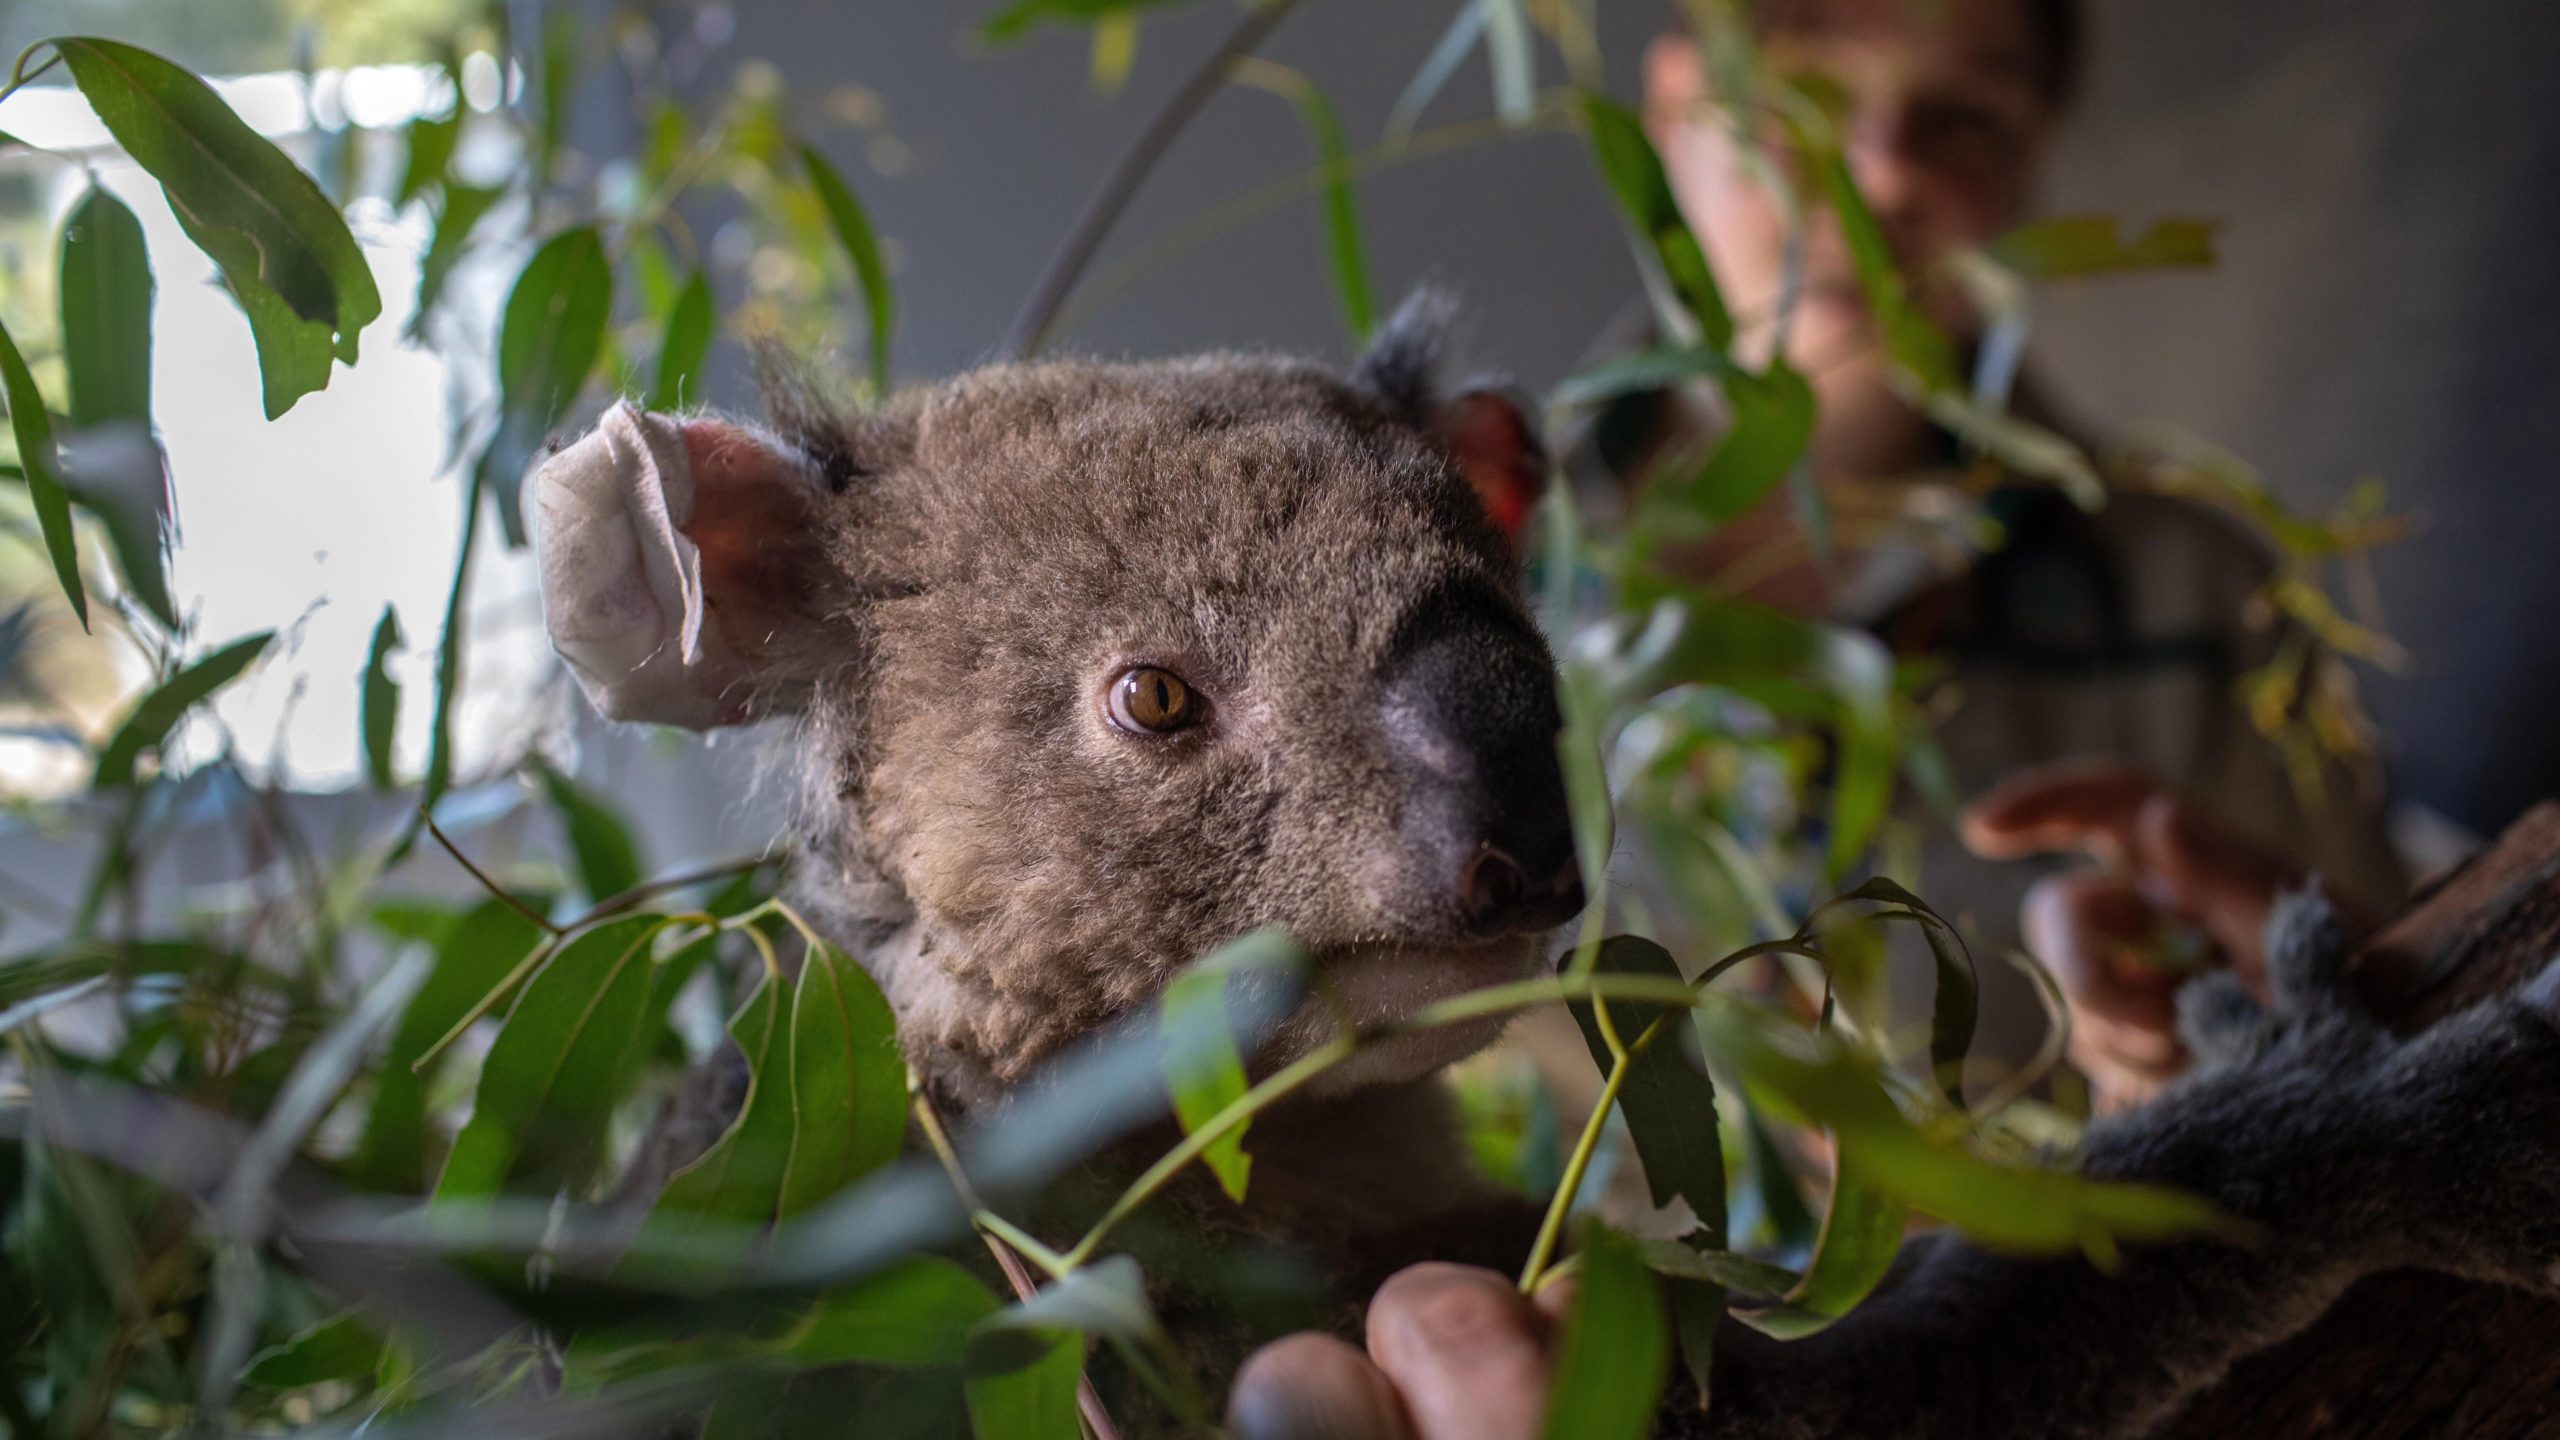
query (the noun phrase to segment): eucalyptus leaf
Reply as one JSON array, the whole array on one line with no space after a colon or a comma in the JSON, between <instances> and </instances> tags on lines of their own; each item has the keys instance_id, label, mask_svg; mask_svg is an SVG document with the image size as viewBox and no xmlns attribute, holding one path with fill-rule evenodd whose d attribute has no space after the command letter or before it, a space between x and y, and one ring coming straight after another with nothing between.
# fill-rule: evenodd
<instances>
[{"instance_id":1,"label":"eucalyptus leaf","mask_svg":"<svg viewBox=\"0 0 2560 1440\"><path fill-rule=\"evenodd\" d=\"M1742 1312L1747 1322L1778 1339L1795 1339L1816 1333L1848 1313L1880 1284L1898 1254L1908 1222L1909 1206L1891 1196L1869 1177L1863 1139L1842 1134L1835 1145L1831 1199L1809 1264L1797 1282L1774 1306Z\"/></svg>"},{"instance_id":2,"label":"eucalyptus leaf","mask_svg":"<svg viewBox=\"0 0 2560 1440\"><path fill-rule=\"evenodd\" d=\"M307 354L314 334L326 352L351 365L357 358L360 331L381 313L380 297L365 257L325 192L275 145L256 133L200 79L157 55L123 43L92 37L66 37L51 41L89 102L125 152L161 185L192 238L213 258L251 316L263 370L281 359L283 375L267 377L269 417L327 381L327 366L310 367ZM288 328L271 310L262 324L260 296L275 299L301 326ZM290 354L270 354L281 343Z\"/></svg>"},{"instance_id":3,"label":"eucalyptus leaf","mask_svg":"<svg viewBox=\"0 0 2560 1440\"><path fill-rule=\"evenodd\" d=\"M1782 360L1774 360L1762 375L1740 370L1725 376L1724 391L1730 411L1728 427L1703 468L1682 482L1671 496L1707 520L1724 523L1752 510L1787 477L1805 455L1814 433L1815 398L1805 379Z\"/></svg>"},{"instance_id":4,"label":"eucalyptus leaf","mask_svg":"<svg viewBox=\"0 0 2560 1440\"><path fill-rule=\"evenodd\" d=\"M1384 130L1390 144L1408 136L1430 104L1484 34L1485 12L1483 6L1470 0L1460 5L1448 28L1391 108Z\"/></svg>"},{"instance_id":5,"label":"eucalyptus leaf","mask_svg":"<svg viewBox=\"0 0 2560 1440\"><path fill-rule=\"evenodd\" d=\"M905 1135L908 1098L905 1069L890 1007L871 976L836 946L820 944L805 957L791 1012L789 1093L792 1139L777 1213L785 1218L805 1212L895 1159Z\"/></svg>"},{"instance_id":6,"label":"eucalyptus leaf","mask_svg":"<svg viewBox=\"0 0 2560 1440\"><path fill-rule=\"evenodd\" d=\"M1549 1440L1640 1440L1652 1434L1656 1407L1669 1372L1670 1348L1661 1297L1633 1241L1596 1224L1584 1234L1579 1295L1557 1341L1555 1365L1542 1433Z\"/></svg>"},{"instance_id":7,"label":"eucalyptus leaf","mask_svg":"<svg viewBox=\"0 0 2560 1440\"><path fill-rule=\"evenodd\" d=\"M1621 1000L1606 1003L1616 1036L1631 1051L1648 1029L1655 1032L1649 1045L1631 1058L1617 1098L1640 1157L1656 1208L1686 1200L1715 1245L1724 1243L1726 1181L1713 1082L1689 1046L1691 1037L1686 1008ZM1680 982L1684 978L1672 956L1658 943L1636 936L1620 934L1601 943L1595 973L1648 976ZM1568 1004L1596 1063L1606 1075L1614 1061L1593 1002L1573 1001Z\"/></svg>"},{"instance_id":8,"label":"eucalyptus leaf","mask_svg":"<svg viewBox=\"0 0 2560 1440\"><path fill-rule=\"evenodd\" d=\"M1284 932L1267 928L1248 934L1195 963L1165 987L1160 1008L1167 1082L1183 1131L1194 1131L1244 1096L1247 1086L1244 1062L1231 1021L1228 996L1231 982L1284 987L1289 996L1275 1005L1267 994L1262 998L1264 1010L1289 1008L1302 984L1306 955ZM1211 1144L1201 1156L1231 1200L1244 1202L1251 1163L1242 1143L1247 1126L1236 1126Z\"/></svg>"},{"instance_id":9,"label":"eucalyptus leaf","mask_svg":"<svg viewBox=\"0 0 2560 1440\"><path fill-rule=\"evenodd\" d=\"M730 1022L727 1034L743 1055L750 1081L737 1116L707 1150L675 1173L657 1200L655 1215L689 1214L754 1226L773 1219L793 1145L793 1118L789 1102L790 1047L784 1022L792 987L778 975L768 974Z\"/></svg>"},{"instance_id":10,"label":"eucalyptus leaf","mask_svg":"<svg viewBox=\"0 0 2560 1440\"><path fill-rule=\"evenodd\" d=\"M362 681L360 704L360 729L368 776L376 790L389 790L397 783L394 748L401 690L389 671L390 656L405 645L394 606L386 604L373 633Z\"/></svg>"},{"instance_id":11,"label":"eucalyptus leaf","mask_svg":"<svg viewBox=\"0 0 2560 1440\"><path fill-rule=\"evenodd\" d=\"M529 761L559 817L574 859L580 886L591 902L601 902L637 887L644 874L636 843L622 819L598 797L537 755Z\"/></svg>"},{"instance_id":12,"label":"eucalyptus leaf","mask_svg":"<svg viewBox=\"0 0 2560 1440\"><path fill-rule=\"evenodd\" d=\"M850 187L815 148L804 143L796 149L830 226L852 266L863 300L867 323L869 372L875 396L887 394L890 383L890 339L894 321L894 300L887 272L870 220Z\"/></svg>"},{"instance_id":13,"label":"eucalyptus leaf","mask_svg":"<svg viewBox=\"0 0 2560 1440\"><path fill-rule=\"evenodd\" d=\"M1475 0L1483 14L1486 49L1498 116L1508 125L1524 125L1534 113L1536 80L1529 19L1520 0Z\"/></svg>"},{"instance_id":14,"label":"eucalyptus leaf","mask_svg":"<svg viewBox=\"0 0 2560 1440\"><path fill-rule=\"evenodd\" d=\"M252 1355L241 1377L249 1385L284 1390L368 1375L379 1365L384 1344L349 1312L326 1320L299 1332L281 1344Z\"/></svg>"},{"instance_id":15,"label":"eucalyptus leaf","mask_svg":"<svg viewBox=\"0 0 2560 1440\"><path fill-rule=\"evenodd\" d=\"M1987 248L1992 258L2032 279L2053 279L2152 269L2207 269L2217 264L2216 220L2171 217L2156 222L2136 239L2126 240L2120 220L2103 216L2055 217L2018 227L2003 234Z\"/></svg>"},{"instance_id":16,"label":"eucalyptus leaf","mask_svg":"<svg viewBox=\"0 0 2560 1440\"><path fill-rule=\"evenodd\" d=\"M965 1362L973 1330L1001 1309L994 1295L964 1269L948 1260L927 1256L909 1260L856 1285L822 1297L790 1331L769 1344L772 1351L799 1363L955 1366Z\"/></svg>"},{"instance_id":17,"label":"eucalyptus leaf","mask_svg":"<svg viewBox=\"0 0 2560 1440\"><path fill-rule=\"evenodd\" d=\"M1320 90L1301 74L1289 89L1316 150L1323 177L1320 199L1323 233L1338 306L1354 343L1365 342L1375 325L1375 302L1370 282L1347 147L1336 114Z\"/></svg>"},{"instance_id":18,"label":"eucalyptus leaf","mask_svg":"<svg viewBox=\"0 0 2560 1440\"><path fill-rule=\"evenodd\" d=\"M457 95L456 108L442 116L421 116L411 121L406 131L406 156L403 173L392 199L395 206L403 206L432 186L441 183L447 175L459 138L464 111Z\"/></svg>"},{"instance_id":19,"label":"eucalyptus leaf","mask_svg":"<svg viewBox=\"0 0 2560 1440\"><path fill-rule=\"evenodd\" d=\"M978 36L987 43L1002 44L1014 42L1040 24L1092 24L1141 10L1188 2L1188 0L1015 0L984 20L978 28Z\"/></svg>"},{"instance_id":20,"label":"eucalyptus leaf","mask_svg":"<svg viewBox=\"0 0 2560 1440\"><path fill-rule=\"evenodd\" d=\"M0 399L6 402L20 467L54 572L84 631L89 624L86 590L79 569L76 537L72 525L69 496L60 472L60 457L44 400L21 354L5 327L0 325Z\"/></svg>"},{"instance_id":21,"label":"eucalyptus leaf","mask_svg":"<svg viewBox=\"0 0 2560 1440\"><path fill-rule=\"evenodd\" d=\"M148 430L151 424L152 305L155 285L140 223L130 210L110 193L93 185L66 217L61 233L58 278L64 364L69 383L69 418L82 430L122 420Z\"/></svg>"},{"instance_id":22,"label":"eucalyptus leaf","mask_svg":"<svg viewBox=\"0 0 2560 1440\"><path fill-rule=\"evenodd\" d=\"M1005 1346L1001 1360L972 1363L965 1382L966 1403L975 1440L1081 1440L1085 1433L1078 1415L1078 1388L1083 1375L1084 1343L1081 1336L1070 1333L1055 1336L1027 1355Z\"/></svg>"},{"instance_id":23,"label":"eucalyptus leaf","mask_svg":"<svg viewBox=\"0 0 2560 1440\"><path fill-rule=\"evenodd\" d=\"M420 1059L533 952L544 933L513 906L493 898L472 907L442 930L429 974L408 1003L374 1072L373 1095L350 1168L355 1178L374 1190L412 1195L426 1185L430 1142L427 1121L428 1085L434 1069L420 1067ZM527 896L523 901L537 909L548 897Z\"/></svg>"},{"instance_id":24,"label":"eucalyptus leaf","mask_svg":"<svg viewBox=\"0 0 2560 1440\"><path fill-rule=\"evenodd\" d=\"M406 334L413 340L423 336L428 319L435 311L450 276L466 250L471 233L504 195L501 189L448 183L441 188L430 243L420 262L418 290Z\"/></svg>"},{"instance_id":25,"label":"eucalyptus leaf","mask_svg":"<svg viewBox=\"0 0 2560 1440\"><path fill-rule=\"evenodd\" d=\"M618 1099L627 1059L633 1050L652 981L651 942L667 922L656 916L630 916L604 923L564 945L527 981L483 1063L471 1116L452 1148L433 1195L437 1203L492 1197L529 1165L548 1180L574 1182L584 1177L603 1139L603 1121Z\"/></svg>"},{"instance_id":26,"label":"eucalyptus leaf","mask_svg":"<svg viewBox=\"0 0 2560 1440\"><path fill-rule=\"evenodd\" d=\"M1637 116L1605 96L1584 91L1580 100L1586 130L1604 179L1625 216L1707 346L1722 353L1732 344L1734 324L1703 250L1680 211L1666 173Z\"/></svg>"},{"instance_id":27,"label":"eucalyptus leaf","mask_svg":"<svg viewBox=\"0 0 2560 1440\"><path fill-rule=\"evenodd\" d=\"M702 368L712 340L715 323L714 301L706 276L697 268L676 296L666 316L653 382L645 408L654 411L674 411L685 404L689 385L692 396L698 403L702 393Z\"/></svg>"},{"instance_id":28,"label":"eucalyptus leaf","mask_svg":"<svg viewBox=\"0 0 2560 1440\"><path fill-rule=\"evenodd\" d=\"M1931 393L1957 390L1961 386L1952 346L1946 337L1910 300L1907 284L1879 223L1859 190L1844 157L1835 150L1818 157L1819 172L1863 291L1883 335L1888 353Z\"/></svg>"},{"instance_id":29,"label":"eucalyptus leaf","mask_svg":"<svg viewBox=\"0 0 2560 1440\"><path fill-rule=\"evenodd\" d=\"M510 292L501 320L498 358L499 424L478 464L477 487L492 495L509 546L521 547L526 538L519 491L547 437L579 395L601 357L614 294L612 271L601 237L592 226L578 226L555 234L529 258Z\"/></svg>"},{"instance_id":30,"label":"eucalyptus leaf","mask_svg":"<svg viewBox=\"0 0 2560 1440\"><path fill-rule=\"evenodd\" d=\"M98 756L90 786L95 789L129 786L135 782L137 763L144 751L158 749L185 714L239 675L262 654L273 639L273 632L263 632L239 640L178 671L139 700L118 724Z\"/></svg>"}]
</instances>

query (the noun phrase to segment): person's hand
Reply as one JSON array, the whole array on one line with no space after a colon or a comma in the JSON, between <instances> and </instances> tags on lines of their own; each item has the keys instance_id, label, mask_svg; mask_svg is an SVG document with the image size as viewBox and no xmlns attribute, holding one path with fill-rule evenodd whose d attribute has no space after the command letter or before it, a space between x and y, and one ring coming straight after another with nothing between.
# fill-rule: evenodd
<instances>
[{"instance_id":1,"label":"person's hand","mask_svg":"<svg viewBox=\"0 0 2560 1440\"><path fill-rule=\"evenodd\" d=\"M1241 1440L1531 1440L1543 1427L1556 1334L1574 1290L1570 1279L1543 1286L1534 1298L1522 1296L1510 1280L1489 1270L1426 1262L1400 1271L1379 1289L1366 1315L1366 1352L1332 1335L1302 1332L1265 1345L1248 1359L1231 1389L1227 1427Z\"/></svg>"},{"instance_id":2,"label":"person's hand","mask_svg":"<svg viewBox=\"0 0 2560 1440\"><path fill-rule=\"evenodd\" d=\"M2199 966L2228 964L2253 989L2263 989L2263 927L2279 893L2302 882L2302 868L2236 834L2191 802L2136 771L2113 763L2080 762L2031 768L1996 786L1966 809L1959 832L1973 853L1996 860L2078 850L2098 861L2095 868L2049 877L2030 889L2020 919L2027 948L2054 973L2072 1007L2072 1060L2091 1079L2102 1112L2138 1103L2183 1067L2186 1057L2175 1033L2173 992Z\"/></svg>"}]
</instances>

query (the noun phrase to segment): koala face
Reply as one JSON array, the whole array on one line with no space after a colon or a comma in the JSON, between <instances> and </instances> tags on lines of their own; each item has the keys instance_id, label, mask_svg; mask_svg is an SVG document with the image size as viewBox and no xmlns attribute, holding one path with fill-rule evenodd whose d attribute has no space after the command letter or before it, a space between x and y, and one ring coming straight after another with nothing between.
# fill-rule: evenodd
<instances>
[{"instance_id":1,"label":"koala face","mask_svg":"<svg viewBox=\"0 0 2560 1440\"><path fill-rule=\"evenodd\" d=\"M546 606L563 652L608 713L703 724L792 711L813 852L801 888L885 985L917 1063L963 1099L1009 1083L1057 1048L1152 997L1182 965L1242 932L1277 924L1309 947L1336 1002L1357 1021L1388 1020L1436 997L1529 974L1549 933L1582 904L1557 764L1552 663L1519 597L1517 557L1480 496L1538 468L1527 430L1507 402L1483 393L1421 409L1405 394L1266 359L1217 357L1144 365L1055 364L981 371L856 418L786 404L773 431L620 412L544 471ZM597 613L641 614L631 592L584 577L623 553L592 494L627 490L635 465L657 476L664 525L626 505L638 570L677 577L654 631L599 643ZM1482 1044L1489 1029L1364 1054L1368 1079L1419 1073ZM1277 1059L1328 1032L1327 1012L1314 1007L1283 1033Z\"/></svg>"}]
</instances>

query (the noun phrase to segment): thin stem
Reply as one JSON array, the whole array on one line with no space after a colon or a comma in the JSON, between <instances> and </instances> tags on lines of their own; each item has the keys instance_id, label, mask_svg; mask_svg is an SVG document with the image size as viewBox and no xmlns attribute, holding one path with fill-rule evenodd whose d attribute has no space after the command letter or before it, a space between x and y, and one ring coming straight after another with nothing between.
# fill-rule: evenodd
<instances>
[{"instance_id":1,"label":"thin stem","mask_svg":"<svg viewBox=\"0 0 2560 1440\"><path fill-rule=\"evenodd\" d=\"M1630 1047L1618 1053L1603 1088L1570 1155L1556 1193L1552 1198L1518 1282L1520 1293L1534 1293L1558 1243L1565 1219L1578 1195L1611 1113L1636 1060L1661 1032L1671 1012L1657 1017Z\"/></svg>"},{"instance_id":2,"label":"thin stem","mask_svg":"<svg viewBox=\"0 0 2560 1440\"><path fill-rule=\"evenodd\" d=\"M919 1125L982 1236L1019 1299L1026 1302L1035 1297L1038 1287L1022 1264L1022 1256L1029 1255L1055 1278L1063 1278L1075 1265L985 1207L964 1171L947 1131L929 1097L919 1090L914 1097L913 1110ZM1079 1373L1078 1409L1094 1440L1120 1440L1120 1433L1087 1375Z\"/></svg>"},{"instance_id":3,"label":"thin stem","mask_svg":"<svg viewBox=\"0 0 2560 1440\"><path fill-rule=\"evenodd\" d=\"M768 863L774 863L779 857L760 855L723 862L638 885L598 902L563 928L572 929L581 928L659 895L714 881L752 872Z\"/></svg>"},{"instance_id":4,"label":"thin stem","mask_svg":"<svg viewBox=\"0 0 2560 1440\"><path fill-rule=\"evenodd\" d=\"M58 46L52 55L32 70L26 69L27 59L38 49L52 42L49 38L32 43L20 52L12 66L9 79L5 87L0 87L0 101L4 101L25 86L32 83L63 61Z\"/></svg>"},{"instance_id":5,"label":"thin stem","mask_svg":"<svg viewBox=\"0 0 2560 1440\"><path fill-rule=\"evenodd\" d=\"M565 933L567 928L554 922L499 885L459 848L434 820L430 811L423 805L418 808L418 815L426 830L442 849L494 897L555 938Z\"/></svg>"},{"instance_id":6,"label":"thin stem","mask_svg":"<svg viewBox=\"0 0 2560 1440\"><path fill-rule=\"evenodd\" d=\"M1358 1043L1351 1035L1337 1035L1334 1039L1265 1079L1192 1131L1145 1172L1061 1259L1071 1269L1086 1263L1114 1227L1159 1192L1171 1179L1215 1142L1265 1108L1293 1092L1353 1052Z\"/></svg>"},{"instance_id":7,"label":"thin stem","mask_svg":"<svg viewBox=\"0 0 2560 1440\"><path fill-rule=\"evenodd\" d=\"M1201 107L1218 91L1235 61L1254 52L1295 6L1298 0L1262 0L1170 98L1120 156L1054 252L1008 332L1002 353L1015 358L1028 358L1041 347L1059 311L1100 244L1154 166Z\"/></svg>"}]
</instances>

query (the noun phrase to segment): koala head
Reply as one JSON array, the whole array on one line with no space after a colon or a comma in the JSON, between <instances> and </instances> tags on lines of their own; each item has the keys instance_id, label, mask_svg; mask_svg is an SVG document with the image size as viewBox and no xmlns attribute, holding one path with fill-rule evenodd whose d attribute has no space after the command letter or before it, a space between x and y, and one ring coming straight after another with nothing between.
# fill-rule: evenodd
<instances>
[{"instance_id":1,"label":"koala head","mask_svg":"<svg viewBox=\"0 0 2560 1440\"><path fill-rule=\"evenodd\" d=\"M1524 605L1510 535L1545 468L1521 411L1498 391L1430 392L1431 325L1406 314L1346 380L1307 365L1231 354L1149 364L1052 363L987 369L848 415L784 394L765 426L617 410L537 477L546 613L555 643L606 715L704 727L784 715L807 802L800 899L881 979L918 1067L959 1102L989 1098L1059 1047L1144 1003L1188 961L1256 927L1282 926L1309 949L1336 1001L1360 1023L1388 1019L1449 993L1529 975L1551 932L1583 903L1557 763L1552 661ZM1363 1053L1366 1080L1418 1075L1485 1043L1490 1025ZM1281 1053L1312 1043L1332 1022L1312 1006L1275 1043Z\"/></svg>"}]
</instances>

